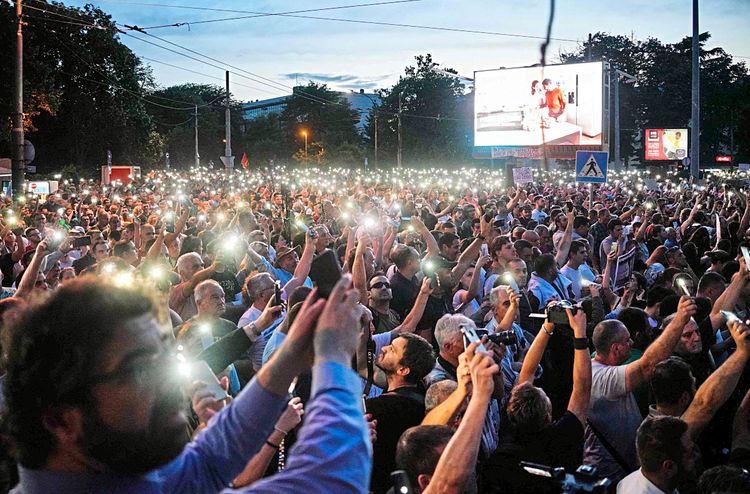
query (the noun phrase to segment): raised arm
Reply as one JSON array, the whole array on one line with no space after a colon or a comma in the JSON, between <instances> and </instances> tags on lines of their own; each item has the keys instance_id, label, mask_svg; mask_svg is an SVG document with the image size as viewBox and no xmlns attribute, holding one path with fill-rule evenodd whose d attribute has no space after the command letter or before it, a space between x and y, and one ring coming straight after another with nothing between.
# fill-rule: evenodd
<instances>
[{"instance_id":1,"label":"raised arm","mask_svg":"<svg viewBox=\"0 0 750 494\"><path fill-rule=\"evenodd\" d=\"M305 237L305 243L303 251L299 261L291 279L282 289L289 295L298 287L304 284L305 281L310 272L311 266L315 251L315 244L313 239L310 235L311 230L309 230Z\"/></svg>"},{"instance_id":2,"label":"raised arm","mask_svg":"<svg viewBox=\"0 0 750 494\"><path fill-rule=\"evenodd\" d=\"M436 256L440 253L437 241L430 231L426 227L420 217L416 216L412 216L411 222L415 230L421 237L425 243L427 256Z\"/></svg>"},{"instance_id":3,"label":"raised arm","mask_svg":"<svg viewBox=\"0 0 750 494\"><path fill-rule=\"evenodd\" d=\"M461 303L465 304L476 298L479 292L481 275L481 271L484 265L485 265L492 261L490 256L480 256L475 265L474 271L471 278L468 290L461 293L460 298Z\"/></svg>"},{"instance_id":4,"label":"raised arm","mask_svg":"<svg viewBox=\"0 0 750 494\"><path fill-rule=\"evenodd\" d=\"M463 419L457 430L443 452L429 484L423 492L427 494L457 494L463 492L467 483L474 471L476 464L484 421L491 398L494 386L493 376L500 370L489 355L478 353L472 355L472 350L470 364L473 390L472 396Z\"/></svg>"},{"instance_id":5,"label":"raised arm","mask_svg":"<svg viewBox=\"0 0 750 494\"><path fill-rule=\"evenodd\" d=\"M676 317L672 321L663 331L661 335L648 347L641 358L627 365L625 377L627 392L631 392L638 387L650 381L653 370L656 365L670 356L680 338L684 326L689 322L691 317L696 313L697 307L692 298L683 296L679 303Z\"/></svg>"},{"instance_id":6,"label":"raised arm","mask_svg":"<svg viewBox=\"0 0 750 494\"><path fill-rule=\"evenodd\" d=\"M697 438L719 409L729 398L736 387L740 377L750 357L750 335L748 327L738 322L733 321L728 324L731 334L737 345L737 350L716 370L706 380L697 391L689 407L681 417L688 424L689 430L693 438Z\"/></svg>"},{"instance_id":7,"label":"raised arm","mask_svg":"<svg viewBox=\"0 0 750 494\"><path fill-rule=\"evenodd\" d=\"M516 381L516 385L523 383L533 383L534 379L535 373L542 359L550 338L554 331L554 325L546 320L541 329L537 334L532 343L524 359L520 373Z\"/></svg>"},{"instance_id":8,"label":"raised arm","mask_svg":"<svg viewBox=\"0 0 750 494\"><path fill-rule=\"evenodd\" d=\"M165 229L162 227L148 251L146 257L148 259L154 259L158 258L161 253L162 248L164 244Z\"/></svg>"},{"instance_id":9,"label":"raised arm","mask_svg":"<svg viewBox=\"0 0 750 494\"><path fill-rule=\"evenodd\" d=\"M468 363L466 359L467 354L465 352L459 355L459 364L457 368L457 388L441 403L429 412L424 418L421 425L446 425L451 423L455 418L461 409L471 392L471 380Z\"/></svg>"},{"instance_id":10,"label":"raised arm","mask_svg":"<svg viewBox=\"0 0 750 494\"><path fill-rule=\"evenodd\" d=\"M498 329L495 331L507 331L512 329L512 326L516 319L520 304L520 298L510 286L506 286L505 289L508 294L510 304L503 319L498 324Z\"/></svg>"},{"instance_id":11,"label":"raised arm","mask_svg":"<svg viewBox=\"0 0 750 494\"><path fill-rule=\"evenodd\" d=\"M352 269L352 279L355 287L358 291L360 295L359 302L366 306L368 299L367 280L364 256L365 250L370 240L370 236L366 234L359 238Z\"/></svg>"},{"instance_id":12,"label":"raised arm","mask_svg":"<svg viewBox=\"0 0 750 494\"><path fill-rule=\"evenodd\" d=\"M564 266L567 261L569 251L572 240L574 217L574 213L570 212L567 215L567 224L556 255L555 258L558 267Z\"/></svg>"},{"instance_id":13,"label":"raised arm","mask_svg":"<svg viewBox=\"0 0 750 494\"><path fill-rule=\"evenodd\" d=\"M566 309L570 325L573 329L576 343L581 342L580 346L576 346L574 351L573 388L568 405L567 410L574 414L581 423L585 425L589 406L592 380L591 360L587 343L587 338L586 329L587 325L585 312L580 308L574 317L570 309Z\"/></svg>"},{"instance_id":14,"label":"raised arm","mask_svg":"<svg viewBox=\"0 0 750 494\"><path fill-rule=\"evenodd\" d=\"M36 283L41 264L47 252L47 240L42 240L37 246L36 250L32 259L23 274L16 291L13 297L23 298L29 295L33 289Z\"/></svg>"},{"instance_id":15,"label":"raised arm","mask_svg":"<svg viewBox=\"0 0 750 494\"><path fill-rule=\"evenodd\" d=\"M457 265L451 271L455 279L460 279L468 268L473 260L477 258L480 252L480 248L484 241L480 238L475 238L468 248L459 256Z\"/></svg>"},{"instance_id":16,"label":"raised arm","mask_svg":"<svg viewBox=\"0 0 750 494\"><path fill-rule=\"evenodd\" d=\"M423 279L420 289L413 306L409 313L407 314L402 323L391 331L393 339L397 334L406 332L411 333L416 330L417 325L424 315L424 311L430 295L432 294L433 290L430 285L431 278L427 277Z\"/></svg>"},{"instance_id":17,"label":"raised arm","mask_svg":"<svg viewBox=\"0 0 750 494\"><path fill-rule=\"evenodd\" d=\"M740 221L740 225L738 231L738 235L742 236L747 229L750 224L750 191L746 195L745 206L744 213Z\"/></svg>"}]
</instances>

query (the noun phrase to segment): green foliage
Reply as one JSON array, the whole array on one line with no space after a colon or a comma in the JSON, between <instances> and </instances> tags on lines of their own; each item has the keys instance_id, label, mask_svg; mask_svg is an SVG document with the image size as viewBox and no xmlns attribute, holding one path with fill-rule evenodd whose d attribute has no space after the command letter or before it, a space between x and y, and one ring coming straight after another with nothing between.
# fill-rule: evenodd
<instances>
[{"instance_id":1,"label":"green foliage","mask_svg":"<svg viewBox=\"0 0 750 494\"><path fill-rule=\"evenodd\" d=\"M40 172L51 171L71 163L92 171L106 161L106 151L111 149L116 163L139 164L143 158L151 124L143 100L139 99L152 85L150 72L131 51L119 41L111 17L89 4L79 9L52 2L49 10L80 19L81 23L98 25L100 29L59 22L60 18L47 13L27 9L24 30L24 89L27 138L35 145L37 152L36 164ZM11 47L15 45L15 13L12 6L2 2L0 6L0 46ZM3 89L0 93L0 114L7 116L11 114L13 91ZM9 155L10 127L4 125L0 134L0 155ZM0 53L0 67L13 68L14 49L2 49ZM0 88L13 88L13 70L0 70Z\"/></svg>"},{"instance_id":2,"label":"green foliage","mask_svg":"<svg viewBox=\"0 0 750 494\"><path fill-rule=\"evenodd\" d=\"M406 67L405 73L392 88L379 91L382 102L369 114L366 132L370 149L374 146L375 118L377 113L379 160L381 164L392 164L396 162L397 146L397 119L400 98L402 117L402 163L406 165L445 163L455 164L468 160L471 154L472 134L473 95L465 95L463 86L458 79L437 71L439 64L428 54L414 57L418 65ZM447 72L456 72L448 68Z\"/></svg>"},{"instance_id":3,"label":"green foliage","mask_svg":"<svg viewBox=\"0 0 750 494\"><path fill-rule=\"evenodd\" d=\"M325 157L316 158L317 161L328 160L332 162L343 161L344 155L336 156L337 150L342 149L345 154L350 154L351 148L341 146L346 143L358 147L362 139L355 128L360 116L357 111L352 110L347 100L324 85L311 82L308 85L294 88L293 94L288 98L279 119L285 147L293 153L301 149L304 156L304 137L301 132L307 132L308 146L308 157L312 154L310 147L314 141L324 151Z\"/></svg>"},{"instance_id":4,"label":"green foliage","mask_svg":"<svg viewBox=\"0 0 750 494\"><path fill-rule=\"evenodd\" d=\"M645 128L681 128L689 126L691 115L691 37L674 44L666 44L654 38L642 40L598 32L593 38L590 48L594 60L606 59L615 67L637 78L635 85L624 84L620 85L622 142L623 155L643 160L643 151L640 141L641 134ZM701 56L701 163L712 162L717 153L731 153L741 160L750 158L750 95L750 75L744 62L737 63L721 48L706 50L705 46L710 37L708 33L700 35ZM587 41L577 49L560 57L563 63L585 62L588 45Z\"/></svg>"}]
</instances>

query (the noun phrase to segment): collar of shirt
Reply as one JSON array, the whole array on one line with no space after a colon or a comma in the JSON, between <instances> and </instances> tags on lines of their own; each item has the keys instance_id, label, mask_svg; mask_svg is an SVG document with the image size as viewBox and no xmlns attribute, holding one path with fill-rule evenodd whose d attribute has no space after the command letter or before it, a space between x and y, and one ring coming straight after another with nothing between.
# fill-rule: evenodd
<instances>
[{"instance_id":1,"label":"collar of shirt","mask_svg":"<svg viewBox=\"0 0 750 494\"><path fill-rule=\"evenodd\" d=\"M18 492L25 494L30 494L55 492L57 494L75 494L83 492L106 492L118 494L134 493L151 494L157 494L161 492L159 481L149 476L144 477L84 472L57 472L42 470L31 470L19 466L20 483Z\"/></svg>"}]
</instances>

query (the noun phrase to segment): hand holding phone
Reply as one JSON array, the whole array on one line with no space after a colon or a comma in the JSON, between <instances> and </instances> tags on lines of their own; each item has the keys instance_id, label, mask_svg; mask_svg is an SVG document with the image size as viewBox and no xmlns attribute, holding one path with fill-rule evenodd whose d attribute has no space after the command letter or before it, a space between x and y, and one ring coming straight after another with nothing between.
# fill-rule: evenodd
<instances>
[{"instance_id":1,"label":"hand holding phone","mask_svg":"<svg viewBox=\"0 0 750 494\"><path fill-rule=\"evenodd\" d=\"M472 343L478 343L476 351L480 353L488 354L489 353L485 346L481 342L475 328L471 325L465 324L460 324L460 330L464 336L464 348L468 347Z\"/></svg>"},{"instance_id":2,"label":"hand holding phone","mask_svg":"<svg viewBox=\"0 0 750 494\"><path fill-rule=\"evenodd\" d=\"M198 381L206 384L207 390L211 393L212 397L215 401L220 401L230 397L221 386L220 382L209 366L204 360L193 363L190 368L189 375L191 381Z\"/></svg>"},{"instance_id":3,"label":"hand holding phone","mask_svg":"<svg viewBox=\"0 0 750 494\"><path fill-rule=\"evenodd\" d=\"M274 292L275 290L273 306L275 306L274 307L282 305L282 296L280 283L278 280L274 282Z\"/></svg>"}]
</instances>

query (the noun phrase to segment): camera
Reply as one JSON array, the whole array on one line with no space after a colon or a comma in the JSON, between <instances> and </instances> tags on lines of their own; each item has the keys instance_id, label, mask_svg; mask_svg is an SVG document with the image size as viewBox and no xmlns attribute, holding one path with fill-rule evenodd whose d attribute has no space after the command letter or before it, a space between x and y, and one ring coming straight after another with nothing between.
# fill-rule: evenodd
<instances>
[{"instance_id":1,"label":"camera","mask_svg":"<svg viewBox=\"0 0 750 494\"><path fill-rule=\"evenodd\" d=\"M487 330L483 329L477 329L476 332L479 337L487 336L488 340L496 344L501 344L506 346L518 344L518 339L516 334L513 330L503 331L493 334L489 334Z\"/></svg>"},{"instance_id":2,"label":"camera","mask_svg":"<svg viewBox=\"0 0 750 494\"><path fill-rule=\"evenodd\" d=\"M529 474L549 478L556 482L560 485L561 492L574 494L579 493L586 493L603 494L607 493L612 481L608 478L599 476L596 468L588 465L581 465L574 474L567 474L564 468L560 467L553 467L523 461L518 464Z\"/></svg>"},{"instance_id":3,"label":"camera","mask_svg":"<svg viewBox=\"0 0 750 494\"><path fill-rule=\"evenodd\" d=\"M565 300L552 303L547 307L547 320L551 323L557 325L569 325L568 315L567 317L566 309L570 309L574 317L579 309L580 308Z\"/></svg>"}]
</instances>

